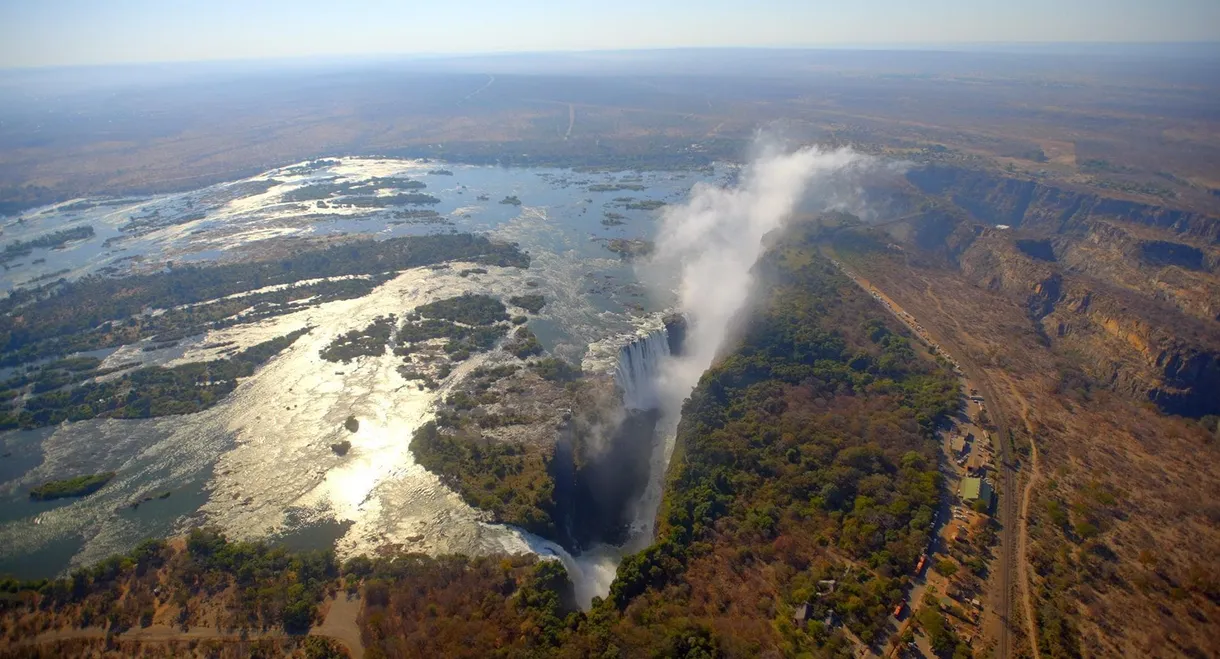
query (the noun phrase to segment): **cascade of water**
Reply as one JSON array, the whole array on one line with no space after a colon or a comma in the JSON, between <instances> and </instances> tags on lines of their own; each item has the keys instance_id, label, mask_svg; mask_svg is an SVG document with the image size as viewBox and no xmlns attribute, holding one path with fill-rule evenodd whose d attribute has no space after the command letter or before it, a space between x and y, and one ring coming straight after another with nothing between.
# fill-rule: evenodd
<instances>
[{"instance_id":1,"label":"cascade of water","mask_svg":"<svg viewBox=\"0 0 1220 659\"><path fill-rule=\"evenodd\" d=\"M559 544L524 531L519 531L519 536L533 553L544 558L552 558L562 562L573 584L575 597L579 606L587 610L595 596L606 596L615 577L617 568L623 553L620 548L609 545L599 544L583 552L578 556L573 556Z\"/></svg>"},{"instance_id":2,"label":"cascade of water","mask_svg":"<svg viewBox=\"0 0 1220 659\"><path fill-rule=\"evenodd\" d=\"M624 407L629 410L642 410L657 409L660 403L657 393L657 382L663 362L671 355L667 330L660 327L640 337L621 348L615 374L616 381L623 395Z\"/></svg>"}]
</instances>

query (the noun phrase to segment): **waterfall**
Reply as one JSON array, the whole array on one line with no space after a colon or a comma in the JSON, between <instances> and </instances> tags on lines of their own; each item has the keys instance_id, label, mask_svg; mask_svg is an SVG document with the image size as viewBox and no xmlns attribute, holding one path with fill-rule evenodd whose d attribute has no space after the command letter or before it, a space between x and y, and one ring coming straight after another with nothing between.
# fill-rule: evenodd
<instances>
[{"instance_id":1,"label":"waterfall","mask_svg":"<svg viewBox=\"0 0 1220 659\"><path fill-rule=\"evenodd\" d=\"M655 428L662 402L659 387L662 370L671 357L671 343L675 340L664 326L637 336L619 348L614 375L626 410L631 412L608 437L609 445L596 455L594 460L585 465L582 478L596 500L585 501L590 506L604 505L605 510L588 509L587 514L605 514L608 509L617 517L627 515L624 520L630 534L623 547L596 541L574 555L558 543L515 528L516 537L532 554L562 562L572 582L577 603L587 610L595 596L606 596L624 554L644 547L652 540L652 519L655 515L668 445L665 441L656 441ZM506 553L515 553L524 549L512 542L504 546ZM561 440L556 451L571 451ZM650 494L646 502L639 502L640 497ZM556 461L561 464L570 461L570 457ZM638 483L632 474L641 475Z\"/></svg>"},{"instance_id":2,"label":"waterfall","mask_svg":"<svg viewBox=\"0 0 1220 659\"><path fill-rule=\"evenodd\" d=\"M615 373L616 382L623 395L624 407L629 410L644 410L657 409L660 404L657 393L657 383L663 363L670 355L670 344L667 330L659 327L621 347Z\"/></svg>"},{"instance_id":3,"label":"waterfall","mask_svg":"<svg viewBox=\"0 0 1220 659\"><path fill-rule=\"evenodd\" d=\"M615 577L617 568L622 556L622 550L617 547L601 544L595 546L577 556L573 556L559 544L527 532L518 530L519 536L533 553L545 559L559 560L563 564L574 587L574 595L579 606L584 610L588 610L595 596L605 597Z\"/></svg>"}]
</instances>

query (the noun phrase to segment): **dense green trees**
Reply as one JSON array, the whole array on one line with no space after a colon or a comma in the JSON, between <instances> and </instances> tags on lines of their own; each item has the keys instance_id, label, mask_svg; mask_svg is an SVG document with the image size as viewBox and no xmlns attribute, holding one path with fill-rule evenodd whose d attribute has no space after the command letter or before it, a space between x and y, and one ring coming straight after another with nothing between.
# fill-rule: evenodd
<instances>
[{"instance_id":1,"label":"dense green trees","mask_svg":"<svg viewBox=\"0 0 1220 659\"><path fill-rule=\"evenodd\" d=\"M659 644L668 632L666 617L694 619L727 654L752 654L748 648L776 647L789 654L819 645L825 651L839 643L821 623L800 632L768 620L786 620L795 604L811 603L816 621L829 615L867 642L876 638L926 543L940 488L932 428L959 404L953 375L911 348L901 329L883 310L818 256L808 237L798 236L782 244L758 266L769 293L738 347L704 375L684 407L659 522L658 543L623 561L607 603L633 620L649 620L646 633L618 622L621 632ZM818 582L836 580L834 592L818 592ZM717 602L731 602L737 618L720 610ZM762 616L756 629L739 617ZM778 600L764 597L760 592L778 592Z\"/></svg>"},{"instance_id":2,"label":"dense green trees","mask_svg":"<svg viewBox=\"0 0 1220 659\"><path fill-rule=\"evenodd\" d=\"M556 537L555 519L554 483L544 454L517 444L483 439L474 428L460 428L442 433L435 422L428 422L414 432L409 446L418 463L439 476L469 503L492 514L496 520L514 525L546 537ZM462 400L455 397L449 401L460 409L464 407ZM463 394L469 405L474 406L474 400Z\"/></svg>"},{"instance_id":3,"label":"dense green trees","mask_svg":"<svg viewBox=\"0 0 1220 659\"><path fill-rule=\"evenodd\" d=\"M927 541L941 488L933 428L959 401L954 375L924 352L913 349L900 324L818 256L807 235L783 239L756 268L766 292L744 335L702 378L685 404L653 545L624 559L608 597L586 614L569 611L570 588L557 562L515 558L428 558L413 556L348 561L347 578L364 580L363 637L371 657L442 656L574 657L601 655L707 657L846 655L850 647L842 626L866 642L876 642ZM445 477L465 499L525 528L546 533L554 491L539 454L505 443L483 442L465 416L498 377L537 377L515 365L479 368L474 378L488 385L454 393L437 421L454 425L425 424L410 445L419 463ZM261 583L249 600L256 619L301 625L331 571L297 564L272 550L234 549L206 534L188 542L190 561L200 569L186 582L218 593L231 582L213 574L233 574L242 594ZM935 609L919 617L940 653L959 652L960 645ZM575 369L538 360L538 375L573 378ZM796 605L810 604L813 620L799 629L790 618ZM280 580L260 567L277 565L286 560L293 578ZM415 321L453 323L439 317Z\"/></svg>"},{"instance_id":4,"label":"dense green trees","mask_svg":"<svg viewBox=\"0 0 1220 659\"><path fill-rule=\"evenodd\" d=\"M440 300L417 307L416 312L429 319L441 319L471 325L488 325L509 320L504 304L498 299L486 295L468 293L459 296Z\"/></svg>"},{"instance_id":5,"label":"dense green trees","mask_svg":"<svg viewBox=\"0 0 1220 659\"><path fill-rule=\"evenodd\" d=\"M87 496L100 489L116 476L115 472L106 472L101 474L84 475L72 478L48 482L31 489L29 496L35 500L49 500L63 498Z\"/></svg>"},{"instance_id":6,"label":"dense green trees","mask_svg":"<svg viewBox=\"0 0 1220 659\"><path fill-rule=\"evenodd\" d=\"M389 342L397 320L395 315L378 317L362 331L352 330L345 334L338 337L320 351L320 356L327 361L348 363L359 356L375 356L385 354Z\"/></svg>"},{"instance_id":7,"label":"dense green trees","mask_svg":"<svg viewBox=\"0 0 1220 659\"><path fill-rule=\"evenodd\" d=\"M509 298L509 302L514 305L536 314L539 313L546 303L544 296L537 294L529 294L525 295L515 296Z\"/></svg>"}]
</instances>

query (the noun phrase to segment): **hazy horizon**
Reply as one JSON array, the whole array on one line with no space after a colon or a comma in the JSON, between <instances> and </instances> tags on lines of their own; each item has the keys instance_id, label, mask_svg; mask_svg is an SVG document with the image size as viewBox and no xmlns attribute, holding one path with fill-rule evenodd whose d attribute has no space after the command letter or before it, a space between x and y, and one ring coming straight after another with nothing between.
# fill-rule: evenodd
<instances>
[{"instance_id":1,"label":"hazy horizon","mask_svg":"<svg viewBox=\"0 0 1220 659\"><path fill-rule=\"evenodd\" d=\"M711 7L689 0L656 3L628 0L611 6L582 0L555 6L535 0L507 3L473 0L437 4L387 3L370 0L335 5L309 0L275 0L254 5L231 1L179 4L171 10L151 0L98 4L74 0L49 1L0 7L0 69L159 63L444 56L566 52L638 51L701 48L944 50L1032 49L1067 44L1127 46L1177 44L1213 44L1220 40L1220 4L1203 0L1168 0L1154 6L1139 0L1004 3L996 0L936 0L915 5L895 0L870 0L850 6L787 0L759 0L747 6Z\"/></svg>"}]
</instances>

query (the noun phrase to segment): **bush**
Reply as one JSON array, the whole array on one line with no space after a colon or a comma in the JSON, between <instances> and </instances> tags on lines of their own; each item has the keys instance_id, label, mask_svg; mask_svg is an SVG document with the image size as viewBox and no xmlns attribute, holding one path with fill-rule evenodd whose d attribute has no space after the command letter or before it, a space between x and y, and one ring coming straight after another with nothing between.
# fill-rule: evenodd
<instances>
[{"instance_id":1,"label":"bush","mask_svg":"<svg viewBox=\"0 0 1220 659\"><path fill-rule=\"evenodd\" d=\"M539 294L529 294L520 296L514 296L509 299L509 302L514 305L536 314L540 312L546 303L544 296Z\"/></svg>"},{"instance_id":2,"label":"bush","mask_svg":"<svg viewBox=\"0 0 1220 659\"><path fill-rule=\"evenodd\" d=\"M504 304L498 299L485 295L468 293L456 297L440 300L417 307L415 311L427 318L447 320L470 325L488 325L508 320Z\"/></svg>"},{"instance_id":3,"label":"bush","mask_svg":"<svg viewBox=\"0 0 1220 659\"><path fill-rule=\"evenodd\" d=\"M514 340L508 347L509 352L521 359L525 359L531 356L541 354L543 350L542 346L536 336L528 327L520 326L514 333Z\"/></svg>"},{"instance_id":4,"label":"bush","mask_svg":"<svg viewBox=\"0 0 1220 659\"><path fill-rule=\"evenodd\" d=\"M106 472L101 474L85 475L63 480L47 482L32 489L29 494L30 499L41 501L73 497L83 497L98 491L116 476L116 472Z\"/></svg>"}]
</instances>

